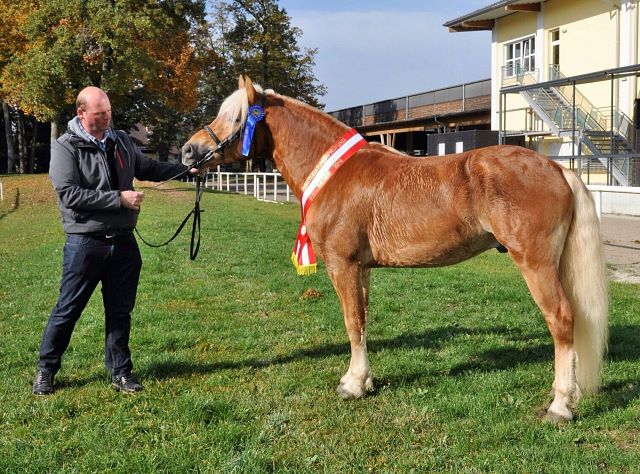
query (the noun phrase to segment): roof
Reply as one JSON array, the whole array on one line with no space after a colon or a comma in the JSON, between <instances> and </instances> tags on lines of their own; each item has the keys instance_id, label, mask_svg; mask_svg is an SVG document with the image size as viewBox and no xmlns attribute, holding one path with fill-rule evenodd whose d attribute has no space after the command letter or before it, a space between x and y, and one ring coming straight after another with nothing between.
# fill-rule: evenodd
<instances>
[{"instance_id":1,"label":"roof","mask_svg":"<svg viewBox=\"0 0 640 474\"><path fill-rule=\"evenodd\" d=\"M546 0L503 0L494 3L470 13L444 23L443 26L448 27L451 32L491 30L495 24L495 20L517 12L535 12L540 11L540 5Z\"/></svg>"}]
</instances>

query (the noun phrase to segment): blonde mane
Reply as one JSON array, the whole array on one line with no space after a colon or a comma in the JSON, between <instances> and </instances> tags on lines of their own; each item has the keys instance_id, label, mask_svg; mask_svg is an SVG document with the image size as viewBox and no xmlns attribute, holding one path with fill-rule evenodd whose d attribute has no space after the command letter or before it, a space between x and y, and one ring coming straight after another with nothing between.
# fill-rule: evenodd
<instances>
[{"instance_id":1,"label":"blonde mane","mask_svg":"<svg viewBox=\"0 0 640 474\"><path fill-rule=\"evenodd\" d=\"M232 125L239 122L240 126L242 127L246 121L249 107L246 89L242 88L237 90L227 97L221 105L218 113L218 117L225 117ZM254 83L255 90L261 94L273 94L272 90L263 91L262 87Z\"/></svg>"}]
</instances>

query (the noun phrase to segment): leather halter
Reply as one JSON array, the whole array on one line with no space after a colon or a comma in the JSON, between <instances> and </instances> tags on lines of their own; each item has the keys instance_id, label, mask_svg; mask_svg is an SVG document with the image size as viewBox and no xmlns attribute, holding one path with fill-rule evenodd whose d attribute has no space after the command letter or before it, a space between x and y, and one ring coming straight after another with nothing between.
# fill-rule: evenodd
<instances>
[{"instance_id":1,"label":"leather halter","mask_svg":"<svg viewBox=\"0 0 640 474\"><path fill-rule=\"evenodd\" d=\"M192 165L193 168L198 168L212 159L216 153L220 153L224 157L224 150L233 142L239 137L242 131L242 127L240 127L233 132L226 138L224 140L220 140L210 127L205 124L204 129L208 134L213 141L216 146L214 150L209 151L203 158Z\"/></svg>"}]
</instances>

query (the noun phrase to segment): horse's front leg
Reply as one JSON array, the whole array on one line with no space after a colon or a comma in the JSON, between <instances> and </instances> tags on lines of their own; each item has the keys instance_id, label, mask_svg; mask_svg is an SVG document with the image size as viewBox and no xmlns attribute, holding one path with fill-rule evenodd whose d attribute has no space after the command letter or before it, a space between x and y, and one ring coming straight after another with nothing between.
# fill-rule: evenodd
<instances>
[{"instance_id":1,"label":"horse's front leg","mask_svg":"<svg viewBox=\"0 0 640 474\"><path fill-rule=\"evenodd\" d=\"M344 399L361 398L365 393L373 388L367 352L366 339L366 301L368 297L369 269L362 269L358 262L348 261L341 261L337 262L327 262L328 272L341 303L346 329L349 337L351 349L351 358L348 370L341 380L336 392Z\"/></svg>"}]
</instances>

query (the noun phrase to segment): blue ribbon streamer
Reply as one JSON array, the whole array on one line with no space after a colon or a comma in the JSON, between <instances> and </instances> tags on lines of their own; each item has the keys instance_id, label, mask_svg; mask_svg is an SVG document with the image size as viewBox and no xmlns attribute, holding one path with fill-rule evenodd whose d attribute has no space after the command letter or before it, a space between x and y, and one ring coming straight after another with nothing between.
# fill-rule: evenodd
<instances>
[{"instance_id":1,"label":"blue ribbon streamer","mask_svg":"<svg viewBox=\"0 0 640 474\"><path fill-rule=\"evenodd\" d=\"M243 137L242 148L242 154L245 158L248 156L250 151L253 135L255 130L256 124L264 118L265 113L263 108L258 105L254 105L249 108L247 120L245 124Z\"/></svg>"}]
</instances>

